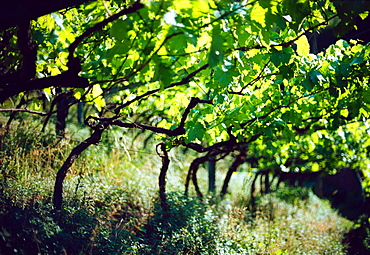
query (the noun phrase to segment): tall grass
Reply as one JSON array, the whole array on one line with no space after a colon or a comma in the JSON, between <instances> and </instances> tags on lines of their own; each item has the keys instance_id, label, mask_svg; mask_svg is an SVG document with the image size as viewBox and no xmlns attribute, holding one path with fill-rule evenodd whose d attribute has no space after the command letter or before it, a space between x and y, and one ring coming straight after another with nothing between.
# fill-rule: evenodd
<instances>
[{"instance_id":1,"label":"tall grass","mask_svg":"<svg viewBox=\"0 0 370 255\"><path fill-rule=\"evenodd\" d=\"M225 222L221 224L224 228L224 231L231 239L236 240L243 247L247 254L343 254L343 246L341 242L344 234L352 227L352 223L340 217L330 208L328 203L325 203L309 192L308 200L304 201L297 200L294 204L288 203L280 198L278 194L274 193L264 196L261 200L255 216L252 219L250 214L244 209L239 207L235 207L229 210L224 218Z\"/></svg>"},{"instance_id":2,"label":"tall grass","mask_svg":"<svg viewBox=\"0 0 370 255\"><path fill-rule=\"evenodd\" d=\"M230 187L230 194L222 201L210 195L202 202L195 198L183 196L185 175L189 165L196 154L187 154L180 150L171 151L171 166L168 173L168 198L170 210L164 213L158 203L157 192L157 185L161 159L155 154L154 145L143 147L141 143L144 138L132 140L133 135L118 133L104 138L101 145L89 147L79 158L70 171L65 182L65 200L63 212L55 212L51 205L52 190L56 173L70 151L79 142L29 132L19 129L14 129L3 137L0 170L1 203L0 226L0 254L345 254L346 247L342 243L343 235L353 227L352 223L342 218L325 203L306 190L297 190L298 194L305 194L298 200L290 191L284 190L261 197L256 212L252 214L247 209L249 184L252 176L247 171L234 174ZM218 187L220 187L228 165L226 161L218 164ZM202 190L206 193L206 171L201 167L199 175Z\"/></svg>"}]
</instances>

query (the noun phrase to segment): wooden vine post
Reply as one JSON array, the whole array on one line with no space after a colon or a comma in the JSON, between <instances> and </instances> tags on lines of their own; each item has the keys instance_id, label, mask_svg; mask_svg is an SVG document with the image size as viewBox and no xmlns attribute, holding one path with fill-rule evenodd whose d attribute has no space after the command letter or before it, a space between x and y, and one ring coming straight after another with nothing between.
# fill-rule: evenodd
<instances>
[{"instance_id":1,"label":"wooden vine post","mask_svg":"<svg viewBox=\"0 0 370 255\"><path fill-rule=\"evenodd\" d=\"M216 191L216 158L212 156L208 162L208 192L214 194Z\"/></svg>"}]
</instances>

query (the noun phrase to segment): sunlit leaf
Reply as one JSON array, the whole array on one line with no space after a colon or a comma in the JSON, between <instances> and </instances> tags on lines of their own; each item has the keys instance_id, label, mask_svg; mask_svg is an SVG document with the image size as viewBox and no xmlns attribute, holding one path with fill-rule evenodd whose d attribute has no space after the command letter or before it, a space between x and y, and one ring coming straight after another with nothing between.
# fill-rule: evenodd
<instances>
[{"instance_id":1,"label":"sunlit leaf","mask_svg":"<svg viewBox=\"0 0 370 255\"><path fill-rule=\"evenodd\" d=\"M94 102L94 104L98 111L101 111L103 107L105 107L106 104L105 103L104 97L103 99L100 95L99 97L95 98L93 102Z\"/></svg>"},{"instance_id":2,"label":"sunlit leaf","mask_svg":"<svg viewBox=\"0 0 370 255\"><path fill-rule=\"evenodd\" d=\"M97 84L93 86L92 89L91 93L92 93L93 98L95 98L99 96L103 93L103 91L100 86L100 85Z\"/></svg>"},{"instance_id":3,"label":"sunlit leaf","mask_svg":"<svg viewBox=\"0 0 370 255\"><path fill-rule=\"evenodd\" d=\"M192 2L193 14L195 18L199 17L210 12L210 4L213 2L211 1L197 0L193 0Z\"/></svg>"},{"instance_id":4,"label":"sunlit leaf","mask_svg":"<svg viewBox=\"0 0 370 255\"><path fill-rule=\"evenodd\" d=\"M298 55L303 56L307 56L310 52L310 46L306 36L304 35L300 37L299 38L299 39L294 42L297 44L297 51Z\"/></svg>"},{"instance_id":5,"label":"sunlit leaf","mask_svg":"<svg viewBox=\"0 0 370 255\"><path fill-rule=\"evenodd\" d=\"M267 8L263 8L259 3L260 2L255 2L255 4L254 4L250 14L252 20L257 24L263 27L267 26L266 25L265 18L265 16L268 10Z\"/></svg>"}]
</instances>

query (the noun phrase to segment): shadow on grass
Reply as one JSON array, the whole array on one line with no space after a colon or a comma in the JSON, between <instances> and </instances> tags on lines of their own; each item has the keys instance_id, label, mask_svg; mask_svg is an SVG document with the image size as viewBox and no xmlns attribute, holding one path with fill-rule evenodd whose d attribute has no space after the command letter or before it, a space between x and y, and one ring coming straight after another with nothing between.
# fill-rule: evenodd
<instances>
[{"instance_id":1,"label":"shadow on grass","mask_svg":"<svg viewBox=\"0 0 370 255\"><path fill-rule=\"evenodd\" d=\"M205 203L181 195L171 194L168 199L170 210L164 213L161 209L159 202L154 205L153 213L147 217L140 216L140 209L127 205L99 209L98 206L91 207L77 202L73 205L67 204L62 211L57 212L52 209L49 202L40 200L35 202L15 205L10 198L2 197L0 201L0 254L146 254L216 254L217 243L220 236L215 215Z\"/></svg>"},{"instance_id":2,"label":"shadow on grass","mask_svg":"<svg viewBox=\"0 0 370 255\"><path fill-rule=\"evenodd\" d=\"M347 246L347 254L350 255L363 255L370 254L370 225L368 217L364 215L359 219L359 223L357 228L352 229L347 233L345 235L343 240L343 244Z\"/></svg>"},{"instance_id":3,"label":"shadow on grass","mask_svg":"<svg viewBox=\"0 0 370 255\"><path fill-rule=\"evenodd\" d=\"M218 243L221 237L218 227L218 219L211 209L209 205L198 200L185 196L172 193L168 197L169 210L164 212L160 206L159 202L155 205L153 214L148 220L148 222L140 232L139 234L142 238L143 244L142 254L217 254L217 249Z\"/></svg>"},{"instance_id":4,"label":"shadow on grass","mask_svg":"<svg viewBox=\"0 0 370 255\"><path fill-rule=\"evenodd\" d=\"M65 207L62 211L58 212L54 211L40 201L24 206L15 205L8 199L1 199L0 228L0 254L89 254L133 254L131 247L136 238L135 234L129 231L115 228L116 220L110 217L111 215L105 211L93 210L87 206L79 205Z\"/></svg>"}]
</instances>

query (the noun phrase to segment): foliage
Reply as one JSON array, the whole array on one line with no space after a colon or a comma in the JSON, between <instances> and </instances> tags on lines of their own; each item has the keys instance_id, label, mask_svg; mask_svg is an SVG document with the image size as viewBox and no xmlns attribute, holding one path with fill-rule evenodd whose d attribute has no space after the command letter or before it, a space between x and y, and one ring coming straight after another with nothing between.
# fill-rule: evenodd
<instances>
[{"instance_id":1,"label":"foliage","mask_svg":"<svg viewBox=\"0 0 370 255\"><path fill-rule=\"evenodd\" d=\"M66 108L80 101L95 106L97 116L90 115L85 122L92 128L115 126L148 130L161 134L170 148L181 145L200 152L207 152L206 161L211 157L221 158L235 151L247 151L248 157L258 159L258 167L262 169L281 168L293 171L316 171L321 168L335 171L341 167L365 168L368 140L361 140L367 132L369 48L354 40L348 41L340 40L317 54L311 54L308 34L327 27L334 27L337 34L342 34L353 28L357 17L366 18L369 7L368 2L359 0L355 6L342 1L239 1L184 1L179 5L172 1L127 2L123 3L99 1L88 2L80 6L45 15L32 22L30 34L23 31L5 30L3 57L10 61L2 72L2 102L10 95L19 107L10 111L26 111L49 117L56 114L55 106L62 95L72 95ZM35 68L35 77L29 81L28 88L24 88L24 82L12 78L23 70L14 63L31 61L34 48L23 49L24 39L30 39L37 49L36 60L28 68ZM34 83L43 94L30 92ZM191 169L189 175L196 176L197 169ZM11 105L7 100L4 110ZM70 77L67 84L64 77Z\"/></svg>"}]
</instances>

